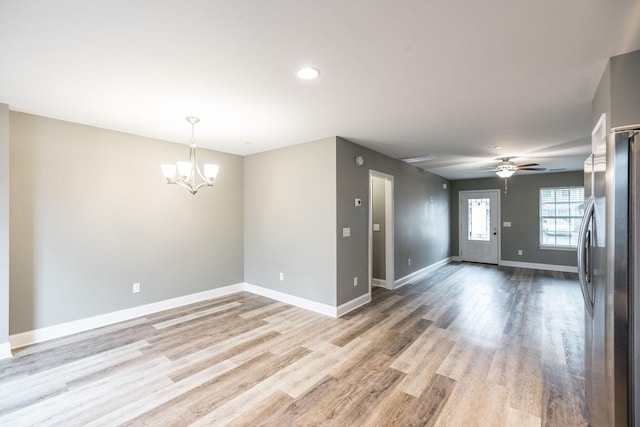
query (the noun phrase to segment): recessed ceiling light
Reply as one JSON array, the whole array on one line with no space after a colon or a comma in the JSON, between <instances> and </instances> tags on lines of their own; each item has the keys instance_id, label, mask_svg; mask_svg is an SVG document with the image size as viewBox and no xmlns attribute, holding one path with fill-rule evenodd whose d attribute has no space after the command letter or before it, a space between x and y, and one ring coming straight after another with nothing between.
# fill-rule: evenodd
<instances>
[{"instance_id":1,"label":"recessed ceiling light","mask_svg":"<svg viewBox=\"0 0 640 427\"><path fill-rule=\"evenodd\" d=\"M306 67L308 68L303 68L299 70L298 69L297 75L300 79L307 80L312 80L318 78L320 74L320 72L318 69L314 68Z\"/></svg>"}]
</instances>

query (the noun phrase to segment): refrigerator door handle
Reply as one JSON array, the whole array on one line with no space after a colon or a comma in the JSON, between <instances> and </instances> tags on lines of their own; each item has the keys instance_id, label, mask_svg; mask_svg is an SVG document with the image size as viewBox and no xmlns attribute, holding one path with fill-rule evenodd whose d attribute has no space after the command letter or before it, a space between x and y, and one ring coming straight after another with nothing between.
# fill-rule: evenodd
<instances>
[{"instance_id":1,"label":"refrigerator door handle","mask_svg":"<svg viewBox=\"0 0 640 427\"><path fill-rule=\"evenodd\" d=\"M581 223L578 236L577 261L578 277L586 308L590 316L593 317L594 303L588 290L587 281L588 280L586 268L588 267L585 261L585 253L586 245L591 245L587 238L588 232L588 227L594 213L595 200L593 196L590 196L585 207L584 215Z\"/></svg>"}]
</instances>

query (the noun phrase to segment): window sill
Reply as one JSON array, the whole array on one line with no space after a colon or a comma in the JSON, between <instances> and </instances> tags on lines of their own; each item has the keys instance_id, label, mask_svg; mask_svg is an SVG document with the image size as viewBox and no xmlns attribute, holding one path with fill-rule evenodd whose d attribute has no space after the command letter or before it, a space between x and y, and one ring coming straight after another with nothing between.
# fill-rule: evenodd
<instances>
[{"instance_id":1,"label":"window sill","mask_svg":"<svg viewBox=\"0 0 640 427\"><path fill-rule=\"evenodd\" d=\"M553 246L539 246L539 249L544 250L551 250L564 251L568 251L577 252L577 248L575 247L571 247Z\"/></svg>"}]
</instances>

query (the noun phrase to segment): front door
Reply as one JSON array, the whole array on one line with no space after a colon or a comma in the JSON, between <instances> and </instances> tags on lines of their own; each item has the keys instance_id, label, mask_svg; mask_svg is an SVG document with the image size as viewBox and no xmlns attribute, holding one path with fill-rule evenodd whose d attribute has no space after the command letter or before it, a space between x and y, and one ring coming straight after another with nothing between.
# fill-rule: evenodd
<instances>
[{"instance_id":1,"label":"front door","mask_svg":"<svg viewBox=\"0 0 640 427\"><path fill-rule=\"evenodd\" d=\"M484 191L464 191L459 193L460 206L459 211L460 230L459 247L461 260L465 261L498 264L498 206L499 190L488 190Z\"/></svg>"}]
</instances>

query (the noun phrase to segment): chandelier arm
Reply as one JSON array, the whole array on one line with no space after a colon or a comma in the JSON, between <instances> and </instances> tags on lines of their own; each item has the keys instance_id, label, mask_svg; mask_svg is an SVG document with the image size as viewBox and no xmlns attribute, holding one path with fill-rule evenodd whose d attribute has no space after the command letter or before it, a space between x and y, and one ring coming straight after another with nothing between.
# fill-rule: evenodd
<instances>
[{"instance_id":1,"label":"chandelier arm","mask_svg":"<svg viewBox=\"0 0 640 427\"><path fill-rule=\"evenodd\" d=\"M197 191L204 186L211 186L214 184L206 181L201 183L195 187L193 195Z\"/></svg>"},{"instance_id":2,"label":"chandelier arm","mask_svg":"<svg viewBox=\"0 0 640 427\"><path fill-rule=\"evenodd\" d=\"M199 167L197 156L197 147L195 143L195 137L194 130L195 124L199 122L198 118L189 116L185 119L190 123L192 128L191 137L191 142L189 146L189 156L190 170L187 176L178 175L173 177L165 177L168 184L176 184L188 190L191 194L195 195L199 189L205 186L213 186L218 170L217 166L213 169L212 178L208 179ZM196 185L196 173L202 182ZM205 173L207 168L205 166Z\"/></svg>"},{"instance_id":3,"label":"chandelier arm","mask_svg":"<svg viewBox=\"0 0 640 427\"><path fill-rule=\"evenodd\" d=\"M198 168L197 161L196 146L194 142L192 141L190 148L189 161L191 162L192 166L191 170L191 174L189 178L190 184L193 187L195 183L195 173L196 173L195 169L198 169ZM200 173L199 170L198 170L198 174Z\"/></svg>"},{"instance_id":4,"label":"chandelier arm","mask_svg":"<svg viewBox=\"0 0 640 427\"><path fill-rule=\"evenodd\" d=\"M202 181L205 183L209 182L201 171L201 170L197 161L197 154L195 146L195 142L192 146L193 148L193 160L194 168L197 173ZM197 189L203 186L200 184L195 188ZM195 179L193 183L195 184Z\"/></svg>"},{"instance_id":5,"label":"chandelier arm","mask_svg":"<svg viewBox=\"0 0 640 427\"><path fill-rule=\"evenodd\" d=\"M196 163L196 169L199 176L204 183L206 183L211 182L211 181L207 179L201 171L198 165Z\"/></svg>"},{"instance_id":6,"label":"chandelier arm","mask_svg":"<svg viewBox=\"0 0 640 427\"><path fill-rule=\"evenodd\" d=\"M188 182L172 182L172 184L176 184L181 187L186 189L194 195L197 190L193 188L193 186Z\"/></svg>"}]
</instances>

